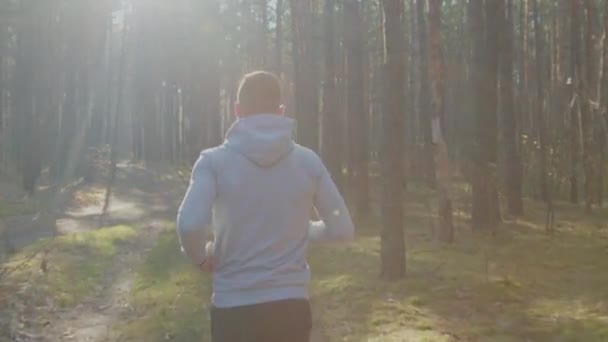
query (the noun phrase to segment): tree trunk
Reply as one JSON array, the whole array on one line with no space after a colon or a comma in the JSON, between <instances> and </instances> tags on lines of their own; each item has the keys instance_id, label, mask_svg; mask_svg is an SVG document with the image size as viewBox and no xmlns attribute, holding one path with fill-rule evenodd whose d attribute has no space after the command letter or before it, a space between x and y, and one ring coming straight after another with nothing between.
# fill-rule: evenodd
<instances>
[{"instance_id":1,"label":"tree trunk","mask_svg":"<svg viewBox=\"0 0 608 342\"><path fill-rule=\"evenodd\" d=\"M546 150L547 143L545 118L544 109L545 96L544 79L545 75L543 62L544 52L543 32L539 8L537 0L531 0L534 14L534 28L536 71L536 96L535 100L536 108L536 123L538 134L539 147L538 151L539 165L540 196L542 201L547 202L549 201L547 178L547 169L546 165L547 161Z\"/></svg>"},{"instance_id":2,"label":"tree trunk","mask_svg":"<svg viewBox=\"0 0 608 342\"><path fill-rule=\"evenodd\" d=\"M402 27L402 0L383 0L382 5L384 16L383 28L384 36L384 45L385 109L381 154L382 200L382 210L383 226L381 236L381 277L388 280L394 280L404 277L406 272L405 244L404 239L401 186L403 174L402 167L403 125L402 101L404 85L404 57L405 50Z\"/></svg>"},{"instance_id":3,"label":"tree trunk","mask_svg":"<svg viewBox=\"0 0 608 342\"><path fill-rule=\"evenodd\" d=\"M570 191L569 196L570 202L574 204L578 203L579 197L577 172L579 161L579 134L580 130L579 121L579 111L582 93L580 93L581 75L580 65L581 61L580 52L580 41L581 37L580 30L580 22L579 5L578 1L571 1L571 67L570 72L572 91L572 105L570 109Z\"/></svg>"},{"instance_id":4,"label":"tree trunk","mask_svg":"<svg viewBox=\"0 0 608 342\"><path fill-rule=\"evenodd\" d=\"M220 81L221 69L219 60L219 56L212 55L207 70L205 80L205 113L206 123L205 127L207 140L206 141L206 147L214 147L222 144L223 134L221 126L222 117L220 108L221 96L221 86Z\"/></svg>"},{"instance_id":5,"label":"tree trunk","mask_svg":"<svg viewBox=\"0 0 608 342\"><path fill-rule=\"evenodd\" d=\"M607 59L608 55L608 1L605 2L603 21L603 32L601 41L600 74L598 85L598 94L597 96L600 109L607 112L601 113L600 111L598 135L599 158L599 164L597 170L598 177L597 196L597 203L600 207L603 207L604 197L604 183L605 167L604 167L606 159L605 151L608 132L608 111L605 110L608 106L608 63Z\"/></svg>"},{"instance_id":6,"label":"tree trunk","mask_svg":"<svg viewBox=\"0 0 608 342\"><path fill-rule=\"evenodd\" d=\"M37 46L37 38L40 33L36 32L34 24L29 23L22 26L18 32L18 49L15 70L15 88L14 90L15 98L14 102L15 108L14 112L18 123L17 130L18 142L18 156L20 159L20 166L22 177L22 188L30 195L34 194L36 181L40 174L41 169L40 158L40 132L36 104L36 89L35 84L37 80L37 76L36 67L37 67L35 50Z\"/></svg>"},{"instance_id":7,"label":"tree trunk","mask_svg":"<svg viewBox=\"0 0 608 342\"><path fill-rule=\"evenodd\" d=\"M418 68L420 77L419 80L418 120L420 125L418 131L420 135L420 144L423 148L416 153L420 157L416 162L420 165L423 178L430 187L434 188L436 184L433 157L433 151L431 125L431 100L429 76L428 72L424 72L429 69L429 44L427 31L427 24L425 6L427 1L417 0L416 5L417 33L419 45L419 51Z\"/></svg>"},{"instance_id":8,"label":"tree trunk","mask_svg":"<svg viewBox=\"0 0 608 342\"><path fill-rule=\"evenodd\" d=\"M418 145L417 141L419 129L419 97L420 89L418 80L420 71L418 59L420 58L418 47L419 40L416 10L416 0L409 0L409 26L407 27L409 31L407 35L408 39L408 57L406 58L407 80L406 95L407 107L404 106L405 112L405 121L404 158L404 179L403 190L406 191L408 181L412 181L417 172L417 168L421 167L417 165Z\"/></svg>"},{"instance_id":9,"label":"tree trunk","mask_svg":"<svg viewBox=\"0 0 608 342\"><path fill-rule=\"evenodd\" d=\"M368 130L368 115L365 103L364 75L365 31L361 9L361 3L357 1L346 1L344 5L344 24L347 73L347 109L349 133L350 159L351 170L349 171L350 179L350 186L353 190L355 214L358 217L365 217L369 212L369 150L367 134Z\"/></svg>"},{"instance_id":10,"label":"tree trunk","mask_svg":"<svg viewBox=\"0 0 608 342\"><path fill-rule=\"evenodd\" d=\"M312 13L310 0L290 0L292 25L293 43L292 47L294 63L295 113L297 121L297 139L299 143L318 152L319 139L318 124L319 117L318 110L318 97L316 80L317 66L314 57L314 53L311 30L312 28Z\"/></svg>"},{"instance_id":11,"label":"tree trunk","mask_svg":"<svg viewBox=\"0 0 608 342\"><path fill-rule=\"evenodd\" d=\"M324 39L325 59L325 78L323 86L323 101L322 124L322 139L321 144L323 160L339 188L343 190L342 175L342 168L340 155L341 151L341 132L336 81L335 48L334 9L335 5L334 0L325 0L325 35Z\"/></svg>"},{"instance_id":12,"label":"tree trunk","mask_svg":"<svg viewBox=\"0 0 608 342\"><path fill-rule=\"evenodd\" d=\"M530 130L531 124L529 118L531 111L530 107L533 96L529 96L532 76L530 76L531 69L529 60L531 55L530 40L530 26L529 15L530 11L529 6L529 0L521 0L519 18L520 36L518 53L518 62L519 86L515 88L518 90L517 105L517 111L513 114L517 115L517 120L519 124L516 128L516 137L526 137L526 140L518 139L517 142L522 160L522 168L521 172L522 176L522 196L525 170L532 174L534 170L529 170L528 166L530 158L524 162L524 152L529 143Z\"/></svg>"},{"instance_id":13,"label":"tree trunk","mask_svg":"<svg viewBox=\"0 0 608 342\"><path fill-rule=\"evenodd\" d=\"M604 180L605 172L606 152L605 154L606 142L606 134L605 127L598 137L599 155L600 153L599 160L599 166L597 170L598 174L597 195L597 205L601 208L603 208L604 202L604 190L605 184Z\"/></svg>"},{"instance_id":14,"label":"tree trunk","mask_svg":"<svg viewBox=\"0 0 608 342\"><path fill-rule=\"evenodd\" d=\"M259 64L262 68L266 68L268 63L268 39L267 35L268 27L268 0L259 0L260 14L259 33L259 37L258 41L257 46L259 50Z\"/></svg>"},{"instance_id":15,"label":"tree trunk","mask_svg":"<svg viewBox=\"0 0 608 342\"><path fill-rule=\"evenodd\" d=\"M494 229L500 221L500 213L498 199L497 176L497 117L496 113L497 103L498 40L500 36L500 22L496 20L504 11L504 0L490 1L483 4L483 0L471 0L469 4L471 17L472 53L472 63L471 78L473 85L476 139L476 146L473 160L475 169L472 184L473 199L472 218L472 226L474 230L483 230ZM487 21L484 26L484 10Z\"/></svg>"},{"instance_id":16,"label":"tree trunk","mask_svg":"<svg viewBox=\"0 0 608 342\"><path fill-rule=\"evenodd\" d=\"M450 168L447 149L442 130L445 121L444 117L445 113L445 69L442 52L441 31L441 0L429 0L429 49L430 61L429 59L428 77L430 80L432 100L432 139L434 147L434 156L437 185L438 199L438 211L439 222L438 237L440 241L447 242L453 242L454 238L454 234L452 204L449 194L450 186Z\"/></svg>"},{"instance_id":17,"label":"tree trunk","mask_svg":"<svg viewBox=\"0 0 608 342\"><path fill-rule=\"evenodd\" d=\"M586 206L586 211L591 211L593 206L595 189L594 178L594 162L593 115L593 93L594 77L597 72L594 61L595 57L594 34L593 30L594 24L594 16L595 6L591 0L585 0L585 18L586 26L584 44L585 42L585 61L584 65L585 75L585 80L582 84L583 88L583 102L581 114L581 128L583 144L583 165L585 176L584 184L585 188Z\"/></svg>"},{"instance_id":18,"label":"tree trunk","mask_svg":"<svg viewBox=\"0 0 608 342\"><path fill-rule=\"evenodd\" d=\"M518 150L517 141L517 133L518 117L515 112L513 88L513 0L508 0L506 10L504 15L501 63L501 85L500 83L502 106L501 116L502 120L502 136L504 145L505 161L505 176L506 194L508 205L508 211L510 215L517 216L523 215L522 184L522 174L523 168L520 154Z\"/></svg>"},{"instance_id":19,"label":"tree trunk","mask_svg":"<svg viewBox=\"0 0 608 342\"><path fill-rule=\"evenodd\" d=\"M3 145L0 149L0 170L3 169L8 161L8 151L7 146L9 146L8 141L9 136L7 131L8 125L8 117L9 113L8 108L9 103L8 100L7 82L8 84L7 69L8 69L5 65L6 57L7 53L6 49L8 40L7 37L8 33L7 27L0 23L0 141Z\"/></svg>"},{"instance_id":20,"label":"tree trunk","mask_svg":"<svg viewBox=\"0 0 608 342\"><path fill-rule=\"evenodd\" d=\"M276 10L275 14L276 18L276 31L275 52L275 70L277 74L281 74L283 71L283 60L282 56L283 44L283 24L284 0L276 0Z\"/></svg>"}]
</instances>

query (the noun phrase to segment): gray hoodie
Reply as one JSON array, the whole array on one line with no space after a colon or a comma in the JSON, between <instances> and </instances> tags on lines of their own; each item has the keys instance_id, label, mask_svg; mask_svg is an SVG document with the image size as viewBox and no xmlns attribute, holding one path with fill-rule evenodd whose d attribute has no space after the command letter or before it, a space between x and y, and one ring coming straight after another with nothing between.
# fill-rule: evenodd
<instances>
[{"instance_id":1,"label":"gray hoodie","mask_svg":"<svg viewBox=\"0 0 608 342\"><path fill-rule=\"evenodd\" d=\"M238 120L228 131L224 145L202 152L193 169L190 185L178 213L177 228L183 251L197 264L204 260L208 221L213 223L215 242L212 304L217 307L234 307L287 299L307 298L310 273L306 258L308 242L334 243L351 241L354 235L354 227L347 207L320 158L312 151L294 143L292 137L294 121L286 117L270 114L261 114ZM309 221L314 207L322 221Z\"/></svg>"}]
</instances>

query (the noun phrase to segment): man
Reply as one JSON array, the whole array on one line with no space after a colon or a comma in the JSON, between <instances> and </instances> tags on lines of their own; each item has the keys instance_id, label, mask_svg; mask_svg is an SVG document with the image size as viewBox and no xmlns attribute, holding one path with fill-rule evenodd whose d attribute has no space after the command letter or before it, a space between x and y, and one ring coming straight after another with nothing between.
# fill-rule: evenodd
<instances>
[{"instance_id":1,"label":"man","mask_svg":"<svg viewBox=\"0 0 608 342\"><path fill-rule=\"evenodd\" d=\"M183 251L200 268L213 273L213 288L211 318L213 342L260 341L264 342L309 341L312 322L307 290L311 275L305 258L308 242L331 243L350 242L354 235L354 227L347 207L320 158L312 151L294 143L292 136L295 121L284 116L280 83L277 76L261 71L246 75L240 83L235 111L238 119L229 130L223 145L202 152L193 169L190 186L179 210L177 228ZM205 246L207 231L206 226L211 220L214 228L214 242ZM314 208L322 221L309 221Z\"/></svg>"}]
</instances>

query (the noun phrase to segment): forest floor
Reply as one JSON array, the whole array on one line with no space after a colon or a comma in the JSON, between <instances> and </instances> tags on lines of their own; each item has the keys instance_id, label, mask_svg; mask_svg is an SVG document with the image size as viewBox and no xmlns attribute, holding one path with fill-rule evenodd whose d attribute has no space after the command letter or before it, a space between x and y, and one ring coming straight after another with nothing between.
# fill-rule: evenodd
<instances>
[{"instance_id":1,"label":"forest floor","mask_svg":"<svg viewBox=\"0 0 608 342\"><path fill-rule=\"evenodd\" d=\"M450 245L439 244L432 239L432 194L412 188L405 202L408 275L403 281L388 283L378 279L380 241L378 224L372 220L357 226L357 239L352 245L341 247L311 246L310 263L313 274L311 292L315 321L315 342L326 341L608 341L608 209L586 214L582 208L563 203L556 203L556 234L544 233L544 206L532 201L526 202L527 214L521 219L504 221L494 234L472 234L468 227L467 206L464 193L455 198L457 241ZM57 223L58 236L35 243L17 252L5 263L4 267L22 266L0 279L0 341L209 341L208 304L210 289L208 276L195 272L180 253L174 227L175 211L185 188L182 178L169 175L167 170L152 171L123 164L110 211L103 228L97 228L103 190L98 186L84 187L75 193L72 203Z\"/></svg>"}]
</instances>

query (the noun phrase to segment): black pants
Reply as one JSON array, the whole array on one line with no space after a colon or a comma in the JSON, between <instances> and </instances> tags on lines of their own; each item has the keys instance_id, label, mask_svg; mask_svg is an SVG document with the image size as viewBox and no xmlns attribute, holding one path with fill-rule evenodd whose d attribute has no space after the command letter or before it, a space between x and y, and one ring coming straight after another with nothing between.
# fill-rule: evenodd
<instances>
[{"instance_id":1,"label":"black pants","mask_svg":"<svg viewBox=\"0 0 608 342\"><path fill-rule=\"evenodd\" d=\"M230 308L211 308L211 318L212 342L309 342L312 325L312 321L310 305L307 300L284 300L260 304Z\"/></svg>"}]
</instances>

